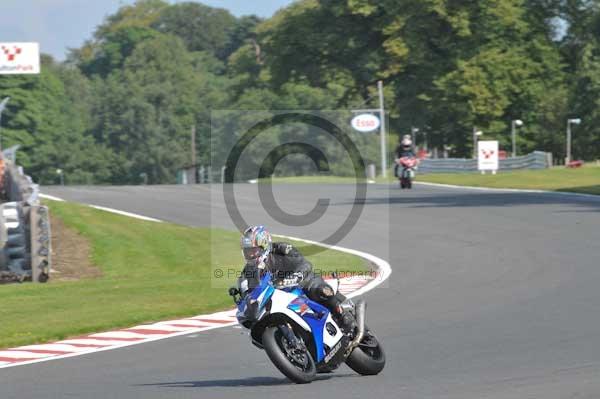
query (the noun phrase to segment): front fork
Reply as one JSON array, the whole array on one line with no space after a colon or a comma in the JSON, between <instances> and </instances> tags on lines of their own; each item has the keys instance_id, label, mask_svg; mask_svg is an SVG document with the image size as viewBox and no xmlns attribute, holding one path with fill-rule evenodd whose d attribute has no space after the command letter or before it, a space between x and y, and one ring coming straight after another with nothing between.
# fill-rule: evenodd
<instances>
[{"instance_id":1,"label":"front fork","mask_svg":"<svg viewBox=\"0 0 600 399\"><path fill-rule=\"evenodd\" d=\"M278 328L285 338L287 344L285 349L286 355L291 360L301 365L306 365L307 359L308 351L305 344L303 340L295 335L293 329L289 323L287 324L278 326Z\"/></svg>"},{"instance_id":2,"label":"front fork","mask_svg":"<svg viewBox=\"0 0 600 399\"><path fill-rule=\"evenodd\" d=\"M303 342L300 340L298 338L294 333L292 326L288 323L289 324L277 326L279 327L278 328L291 346L301 349L303 349Z\"/></svg>"}]
</instances>

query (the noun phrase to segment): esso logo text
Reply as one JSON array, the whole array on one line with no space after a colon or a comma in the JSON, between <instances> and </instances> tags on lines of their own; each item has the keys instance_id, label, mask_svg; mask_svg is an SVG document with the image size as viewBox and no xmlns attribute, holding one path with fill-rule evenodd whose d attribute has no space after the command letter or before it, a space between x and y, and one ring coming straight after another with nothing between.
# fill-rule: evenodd
<instances>
[{"instance_id":1,"label":"esso logo text","mask_svg":"<svg viewBox=\"0 0 600 399\"><path fill-rule=\"evenodd\" d=\"M374 115L370 114L361 114L354 117L351 122L352 127L356 130L360 132L370 132L378 129L380 125L380 121L378 117Z\"/></svg>"}]
</instances>

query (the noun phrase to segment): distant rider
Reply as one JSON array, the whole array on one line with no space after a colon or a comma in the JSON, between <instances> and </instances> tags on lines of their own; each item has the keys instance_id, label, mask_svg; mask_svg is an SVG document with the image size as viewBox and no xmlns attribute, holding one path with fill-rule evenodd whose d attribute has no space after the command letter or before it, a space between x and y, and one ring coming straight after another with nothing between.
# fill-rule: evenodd
<instances>
[{"instance_id":1,"label":"distant rider","mask_svg":"<svg viewBox=\"0 0 600 399\"><path fill-rule=\"evenodd\" d=\"M395 150L396 160L404 157L415 158L415 153L414 153L412 140L410 135L404 135ZM394 170L395 177L399 177L398 170L400 166L396 163Z\"/></svg>"},{"instance_id":2,"label":"distant rider","mask_svg":"<svg viewBox=\"0 0 600 399\"><path fill-rule=\"evenodd\" d=\"M246 294L258 285L262 271L270 271L273 275L275 281L285 279L296 278L300 280L299 284L310 299L323 305L329 309L334 317L346 331L352 331L356 326L354 317L344 308L348 306L342 306L347 299L342 293L334 293L333 288L324 281L322 277L314 274L312 264L304 258L300 252L290 244L283 242L273 242L270 233L262 226L252 226L245 230L241 239L241 247L246 264L238 282L242 295Z\"/></svg>"}]
</instances>

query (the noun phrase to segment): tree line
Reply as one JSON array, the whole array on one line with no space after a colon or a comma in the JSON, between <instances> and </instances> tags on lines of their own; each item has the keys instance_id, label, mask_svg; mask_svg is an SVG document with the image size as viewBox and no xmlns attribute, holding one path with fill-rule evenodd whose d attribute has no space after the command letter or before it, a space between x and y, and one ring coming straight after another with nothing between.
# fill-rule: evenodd
<instances>
[{"instance_id":1,"label":"tree line","mask_svg":"<svg viewBox=\"0 0 600 399\"><path fill-rule=\"evenodd\" d=\"M19 161L36 180L46 184L57 183L56 168L62 169L69 184L173 183L178 169L190 164L190 128L196 126L198 163L210 163L210 110L336 110L376 105L376 82L383 79L393 138L410 132L413 126L426 135L429 147L449 148L451 156L470 156L473 128L483 130L485 138L499 139L502 148L509 150L511 120L522 119L517 142L520 154L538 149L553 152L556 158L564 157L566 119L582 117L582 124L574 128L573 154L576 158L594 159L600 152L600 1L591 0L300 0L264 20L255 16L234 17L228 11L194 2L167 3L161 0L139 0L107 17L80 48L71 49L66 61L58 62L44 54L40 76L0 76L0 97L12 97L2 117L2 148L20 144ZM376 140L366 139L368 161L377 162ZM426 136L417 134L419 144ZM226 129L217 135L231 134Z\"/></svg>"}]
</instances>

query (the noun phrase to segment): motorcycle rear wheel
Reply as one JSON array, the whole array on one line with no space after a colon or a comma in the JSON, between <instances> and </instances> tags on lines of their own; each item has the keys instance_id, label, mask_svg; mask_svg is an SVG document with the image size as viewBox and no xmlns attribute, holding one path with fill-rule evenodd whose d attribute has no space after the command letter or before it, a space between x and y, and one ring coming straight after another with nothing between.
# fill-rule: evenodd
<instances>
[{"instance_id":1,"label":"motorcycle rear wheel","mask_svg":"<svg viewBox=\"0 0 600 399\"><path fill-rule=\"evenodd\" d=\"M277 326L266 328L262 336L262 342L265 350L268 356L275 366L289 379L294 382L300 384L310 383L315 379L317 370L315 363L309 351L305 350L301 354L297 349L291 348L284 335Z\"/></svg>"},{"instance_id":2,"label":"motorcycle rear wheel","mask_svg":"<svg viewBox=\"0 0 600 399\"><path fill-rule=\"evenodd\" d=\"M346 360L346 364L354 371L362 375L375 375L381 372L385 366L386 360L384 351L374 334L367 330L359 345L352 352Z\"/></svg>"}]
</instances>

